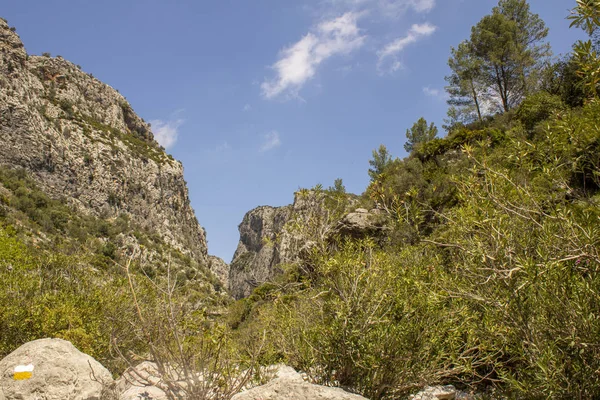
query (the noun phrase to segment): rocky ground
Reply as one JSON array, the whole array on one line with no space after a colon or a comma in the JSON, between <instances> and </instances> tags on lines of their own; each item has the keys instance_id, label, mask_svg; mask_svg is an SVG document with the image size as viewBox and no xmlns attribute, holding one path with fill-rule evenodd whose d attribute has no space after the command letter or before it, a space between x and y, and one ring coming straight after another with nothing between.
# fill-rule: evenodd
<instances>
[{"instance_id":1,"label":"rocky ground","mask_svg":"<svg viewBox=\"0 0 600 400\"><path fill-rule=\"evenodd\" d=\"M193 400L185 394L190 382L201 385L202 377L197 374L173 381L169 381L161 377L157 366L154 362L144 361L129 369L118 379L114 380L109 371L91 357L79 351L70 342L60 339L41 339L26 343L0 361L0 400L18 399L23 400L153 400L182 399ZM261 370L267 383L260 385L247 382L240 393L234 394L231 400L366 400L361 396L337 388L315 385L305 381L304 376L287 366L279 365ZM410 398L414 400L435 400L476 399L474 397L456 390L453 386L428 387ZM207 387L205 399L211 398L211 389Z\"/></svg>"}]
</instances>

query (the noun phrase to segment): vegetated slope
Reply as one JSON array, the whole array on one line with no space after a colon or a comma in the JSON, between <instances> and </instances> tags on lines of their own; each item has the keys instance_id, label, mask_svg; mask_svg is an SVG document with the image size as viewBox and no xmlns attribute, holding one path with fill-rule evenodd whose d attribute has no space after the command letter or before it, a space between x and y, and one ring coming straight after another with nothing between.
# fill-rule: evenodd
<instances>
[{"instance_id":1,"label":"vegetated slope","mask_svg":"<svg viewBox=\"0 0 600 400\"><path fill-rule=\"evenodd\" d=\"M207 251L205 233L197 221L190 204L182 166L163 150L154 139L149 125L136 115L127 101L116 90L92 77L61 57L37 56L28 55L17 34L4 20L0 20L0 165L26 169L42 190L54 198L62 198L81 211L104 217L115 217L121 214L129 215L139 226L157 233L166 243L182 251L201 263L207 263Z\"/></svg>"},{"instance_id":2,"label":"vegetated slope","mask_svg":"<svg viewBox=\"0 0 600 400\"><path fill-rule=\"evenodd\" d=\"M442 382L498 390L512 397L594 398L600 394L600 382L597 371L600 366L600 208L599 184L600 104L595 101L579 109L555 108L548 119L540 121L530 111L554 96L541 93L525 101L517 113L504 114L478 126L454 128L446 138L433 140L419 147L407 159L392 161L367 189L363 201L383 209L388 217L388 243L381 245L370 239L358 240L343 238L326 249L309 254L297 268L256 289L251 297L237 302L232 308L230 324L239 328L242 337L265 331L272 347L266 351L265 360L283 359L295 367L308 372L315 381L352 388L370 398L397 398L427 383ZM533 121L534 129L526 130L522 121Z\"/></svg>"},{"instance_id":3,"label":"vegetated slope","mask_svg":"<svg viewBox=\"0 0 600 400\"><path fill-rule=\"evenodd\" d=\"M369 173L372 179L361 200L363 208L376 208L387 220L385 238L333 235L322 241L318 228L304 231L304 240L323 244L298 255L299 261L280 269L284 272L255 289L252 295L233 304L227 320L242 339L267 337L262 362L285 361L319 383L346 387L373 399L401 399L426 384L450 383L499 398L570 398L594 399L600 396L600 95L598 40L576 43L574 55L553 63L544 63L548 47L542 42L548 31L538 16L530 13L526 0L502 0L472 31L471 40L452 50L448 133L445 138L432 139L437 129L422 119L408 131L410 156L393 160L383 145L374 154ZM598 4L580 1L572 16L575 24L597 33ZM320 218L310 219L301 226L323 226ZM482 98L498 110L491 112L480 106ZM504 81L497 78L499 73L509 74Z\"/></svg>"},{"instance_id":4,"label":"vegetated slope","mask_svg":"<svg viewBox=\"0 0 600 400\"><path fill-rule=\"evenodd\" d=\"M0 358L27 341L47 337L67 339L117 373L122 372L127 360L147 353L160 338L165 339L178 325L211 327L209 317L218 312L229 300L222 283L209 269L214 268L223 276L227 267L208 257L204 230L198 223L190 205L182 167L155 142L149 125L139 118L119 93L60 57L28 56L14 29L0 18L0 283ZM165 304L170 304L168 322L165 316Z\"/></svg>"}]
</instances>

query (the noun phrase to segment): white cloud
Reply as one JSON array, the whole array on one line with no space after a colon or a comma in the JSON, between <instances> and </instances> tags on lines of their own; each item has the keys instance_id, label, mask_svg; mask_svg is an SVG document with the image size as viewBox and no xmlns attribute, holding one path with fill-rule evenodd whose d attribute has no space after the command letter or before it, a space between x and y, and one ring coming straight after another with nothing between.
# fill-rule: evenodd
<instances>
[{"instance_id":1,"label":"white cloud","mask_svg":"<svg viewBox=\"0 0 600 400\"><path fill-rule=\"evenodd\" d=\"M425 13L431 11L435 6L435 0L377 0L376 2L380 13L385 16L391 18L397 18L404 14L409 8L419 13Z\"/></svg>"},{"instance_id":2,"label":"white cloud","mask_svg":"<svg viewBox=\"0 0 600 400\"><path fill-rule=\"evenodd\" d=\"M440 90L435 88L432 88L429 86L425 87L423 87L423 91L427 96L434 97L438 97L440 94Z\"/></svg>"},{"instance_id":3,"label":"white cloud","mask_svg":"<svg viewBox=\"0 0 600 400\"><path fill-rule=\"evenodd\" d=\"M403 66L401 62L397 60L395 60L390 67L390 72L394 72L398 71L398 70L403 68Z\"/></svg>"},{"instance_id":4,"label":"white cloud","mask_svg":"<svg viewBox=\"0 0 600 400\"><path fill-rule=\"evenodd\" d=\"M428 12L432 10L435 6L435 0L412 0L408 2L417 12Z\"/></svg>"},{"instance_id":5,"label":"white cloud","mask_svg":"<svg viewBox=\"0 0 600 400\"><path fill-rule=\"evenodd\" d=\"M260 152L265 152L276 148L280 146L281 142L279 134L277 131L272 131L262 136L263 137L263 141L260 147Z\"/></svg>"},{"instance_id":6,"label":"white cloud","mask_svg":"<svg viewBox=\"0 0 600 400\"><path fill-rule=\"evenodd\" d=\"M423 92L426 96L427 96L441 100L446 100L447 96L446 92L439 89L430 87L431 86L427 86L422 88Z\"/></svg>"},{"instance_id":7,"label":"white cloud","mask_svg":"<svg viewBox=\"0 0 600 400\"><path fill-rule=\"evenodd\" d=\"M252 110L252 106L250 104L246 104L244 105L242 110L245 112L251 111Z\"/></svg>"},{"instance_id":8,"label":"white cloud","mask_svg":"<svg viewBox=\"0 0 600 400\"><path fill-rule=\"evenodd\" d=\"M307 81L314 77L320 64L331 57L340 54L347 54L358 49L364 44L365 36L361 35L357 23L360 13L348 12L339 17L322 22L314 29L293 45L281 51L280 58L272 67L276 72L276 78L264 81L261 85L263 96L270 99L286 94L296 98L299 91Z\"/></svg>"},{"instance_id":9,"label":"white cloud","mask_svg":"<svg viewBox=\"0 0 600 400\"><path fill-rule=\"evenodd\" d=\"M150 122L152 131L154 135L155 140L162 146L166 149L170 148L176 143L178 136L178 131L179 127L183 124L184 120L180 119L165 121L156 119L158 120L151 120Z\"/></svg>"},{"instance_id":10,"label":"white cloud","mask_svg":"<svg viewBox=\"0 0 600 400\"><path fill-rule=\"evenodd\" d=\"M398 70L401 66L396 57L407 46L416 42L420 39L432 35L437 29L437 27L429 23L422 24L416 24L412 25L406 36L397 39L389 43L378 52L378 68L381 72L388 59L391 59L391 66L387 68L391 72Z\"/></svg>"}]
</instances>

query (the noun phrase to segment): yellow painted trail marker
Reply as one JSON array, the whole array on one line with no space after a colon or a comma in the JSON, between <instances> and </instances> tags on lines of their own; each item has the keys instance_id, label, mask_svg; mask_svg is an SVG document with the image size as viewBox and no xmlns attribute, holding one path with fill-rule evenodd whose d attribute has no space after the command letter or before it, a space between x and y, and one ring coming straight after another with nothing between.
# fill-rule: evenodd
<instances>
[{"instance_id":1,"label":"yellow painted trail marker","mask_svg":"<svg viewBox=\"0 0 600 400\"><path fill-rule=\"evenodd\" d=\"M31 378L34 368L33 364L28 364L30 365L19 365L14 368L14 380L26 380Z\"/></svg>"}]
</instances>

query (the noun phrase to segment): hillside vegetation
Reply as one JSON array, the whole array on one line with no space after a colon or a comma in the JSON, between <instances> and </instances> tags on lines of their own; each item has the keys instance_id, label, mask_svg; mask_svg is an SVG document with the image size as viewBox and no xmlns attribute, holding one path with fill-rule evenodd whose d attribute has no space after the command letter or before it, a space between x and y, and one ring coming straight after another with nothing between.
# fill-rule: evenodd
<instances>
[{"instance_id":1,"label":"hillside vegetation","mask_svg":"<svg viewBox=\"0 0 600 400\"><path fill-rule=\"evenodd\" d=\"M327 246L316 246L298 263L283 266L285 273L232 306L229 321L244 339L266 335L269 346L263 354L263 363L283 361L308 373L315 382L348 388L373 399L402 398L425 384L451 383L490 395L502 395L512 398L600 398L600 138L598 88L598 60L593 41L576 44L574 54L562 60L547 63L546 27L524 0L503 0L474 28L470 39L453 49L450 61L448 136L434 139L437 129L422 119L407 131L409 157L394 160L383 145L374 154L369 173L372 179L362 198L363 207L382 209L387 217L387 232L382 235L360 240L331 236ZM594 35L600 14L598 1L579 1L572 15L573 23Z\"/></svg>"},{"instance_id":2,"label":"hillside vegetation","mask_svg":"<svg viewBox=\"0 0 600 400\"><path fill-rule=\"evenodd\" d=\"M57 177L53 169L37 174L3 161L0 177L0 358L32 339L62 337L103 363L115 376L142 359L155 361L165 386L176 386L191 399L229 399L253 376L260 381L258 366L283 362L303 372L315 383L341 387L374 400L403 398L429 384L452 384L486 398L600 399L600 65L599 48L600 3L596 0L578 0L570 17L574 28L584 28L591 40L574 44L572 55L552 60L544 22L530 11L527 0L503 0L472 29L471 36L449 52L447 136L438 139L439 128L422 117L406 131L406 159L394 158L382 144L369 161L370 184L361 196L348 195L341 180L326 190L320 185L296 193L299 212L292 212L254 247L274 246L266 257L279 274L254 289L249 297L234 302L204 264L205 241L189 205L181 167L145 138L147 124L133 119L131 108L115 108L122 130L73 112L72 105L42 98L59 117L38 115L57 137L79 134L82 145L72 157L76 172L107 167L100 161L133 157L142 165L118 197L101 183L94 190L106 199L97 210L45 193L44 177ZM344 234L338 223L358 208L375 221L371 230ZM166 216L187 226L155 224L152 212L141 219L139 210L153 209L148 204L161 205ZM27 59L13 31L17 58L6 64L14 74ZM252 252L241 252L236 265L243 272L254 267ZM148 192L139 180L150 169L155 188ZM5 128L12 134L33 134L24 115L21 131ZM152 194L157 199L131 208L129 204ZM96 173L89 182L111 180L112 175ZM35 58L34 63L64 64L62 60ZM173 183L159 184L170 166ZM169 229L187 234L169 242ZM276 254L284 237L289 255ZM197 248L198 259L182 245L187 243ZM76 107L89 109L96 103L87 100ZM262 207L262 214L279 214L274 208ZM91 85L83 73L73 71L74 76ZM95 158L83 151L98 145ZM164 188L171 192L170 203L164 204Z\"/></svg>"},{"instance_id":3,"label":"hillside vegetation","mask_svg":"<svg viewBox=\"0 0 600 400\"><path fill-rule=\"evenodd\" d=\"M38 338L57 337L71 341L80 349L93 356L116 373L121 371L134 353L148 351L147 339L141 330L143 317L138 315L133 303L130 278L145 312L154 319L162 318L156 328L165 329L162 307L164 298L160 285L167 277L177 284L171 296L187 305L182 321L192 318L198 323L207 318L206 309L217 310L228 301L217 292L221 284L204 267L164 243L161 238L139 227L125 215L115 218L102 218L81 214L61 201L52 199L42 192L25 171L0 168L0 279L3 283L0 294L0 357L7 354L22 344ZM132 255L134 261L129 270L124 269ZM119 355L118 351L124 352L126 356Z\"/></svg>"}]
</instances>

